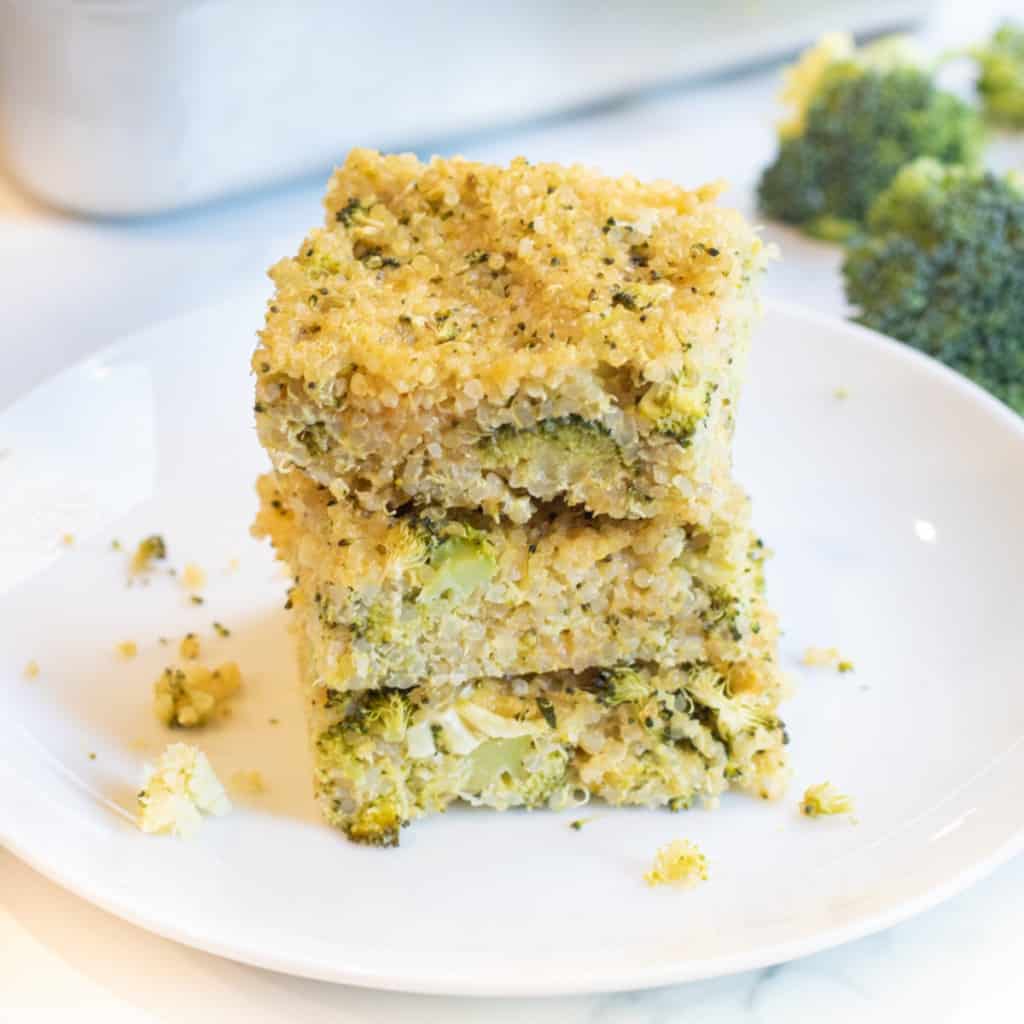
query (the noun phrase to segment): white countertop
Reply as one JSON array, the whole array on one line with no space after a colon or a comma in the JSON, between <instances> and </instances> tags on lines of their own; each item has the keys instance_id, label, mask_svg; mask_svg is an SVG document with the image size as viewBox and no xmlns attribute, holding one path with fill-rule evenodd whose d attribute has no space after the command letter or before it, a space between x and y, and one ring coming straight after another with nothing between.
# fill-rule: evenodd
<instances>
[{"instance_id":1,"label":"white countertop","mask_svg":"<svg viewBox=\"0 0 1024 1024\"><path fill-rule=\"evenodd\" d=\"M756 1024L926 1020L934 1024L1021 1019L1024 993L1024 860L1019 858L949 903L874 937L776 968L653 992L544 1001L463 1000L394 995L349 989L277 975L218 959L149 935L61 890L0 849L0 1024L58 1020L126 1022L219 1021L384 1024L427 1021L628 1024L750 1022ZM119 335L215 299L245 281L258 280L268 263L297 244L307 227L318 221L322 180L143 223L89 223L73 221L39 207L0 179L0 254L5 276L5 309L0 344L9 371L0 379L0 407L36 380ZM669 91L527 130L464 141L457 149L469 157L500 160L521 152L533 159L579 160L612 172L671 178L690 184L728 172L733 182L732 200L752 214L752 188L759 170L772 154L776 69ZM770 292L831 313L844 311L835 250L774 229L767 233L783 247L784 260L771 274ZM985 32L1001 6L983 2L946 5L928 33L951 46Z\"/></svg>"}]
</instances>

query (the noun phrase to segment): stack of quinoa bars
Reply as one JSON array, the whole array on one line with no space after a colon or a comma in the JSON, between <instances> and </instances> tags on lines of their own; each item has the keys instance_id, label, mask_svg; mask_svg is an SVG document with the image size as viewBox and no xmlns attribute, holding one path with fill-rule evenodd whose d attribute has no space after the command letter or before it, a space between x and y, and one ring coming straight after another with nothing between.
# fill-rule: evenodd
<instances>
[{"instance_id":1,"label":"stack of quinoa bars","mask_svg":"<svg viewBox=\"0 0 1024 1024\"><path fill-rule=\"evenodd\" d=\"M766 252L741 215L716 205L717 185L692 190L516 159L508 168L356 150L333 176L326 199L327 221L270 272L276 288L254 358L257 430L274 468L258 482L261 508L253 531L269 538L294 579L289 598L311 731L317 797L327 819L356 841L394 846L404 824L458 800L494 808L574 806L589 799L678 809L713 804L728 787L775 798L786 782L776 620L764 602L763 547L751 527L748 500L731 473L732 435Z\"/></svg>"}]
</instances>

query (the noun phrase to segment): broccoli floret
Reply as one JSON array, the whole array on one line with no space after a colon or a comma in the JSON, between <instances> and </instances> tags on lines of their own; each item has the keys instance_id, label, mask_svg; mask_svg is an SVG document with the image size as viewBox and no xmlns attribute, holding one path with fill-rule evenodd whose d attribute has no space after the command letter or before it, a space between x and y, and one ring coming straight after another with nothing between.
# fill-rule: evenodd
<instances>
[{"instance_id":1,"label":"broccoli floret","mask_svg":"<svg viewBox=\"0 0 1024 1024\"><path fill-rule=\"evenodd\" d=\"M519 428L510 424L502 426L478 444L486 468L509 468L549 457L586 463L592 472L599 472L601 467L620 467L624 464L622 451L606 427L575 414L542 420L532 428Z\"/></svg>"},{"instance_id":2,"label":"broccoli floret","mask_svg":"<svg viewBox=\"0 0 1024 1024\"><path fill-rule=\"evenodd\" d=\"M398 847L400 837L400 830L404 823L403 809L399 800L390 796L385 796L374 800L359 809L353 817L343 825L345 833L352 841L366 845L389 847Z\"/></svg>"},{"instance_id":3,"label":"broccoli floret","mask_svg":"<svg viewBox=\"0 0 1024 1024\"><path fill-rule=\"evenodd\" d=\"M625 703L640 703L647 700L653 690L650 681L635 669L628 666L622 666L614 668L602 670L597 674L596 680L600 703L612 707Z\"/></svg>"},{"instance_id":4,"label":"broccoli floret","mask_svg":"<svg viewBox=\"0 0 1024 1024\"><path fill-rule=\"evenodd\" d=\"M655 385L648 389L638 405L639 413L652 423L655 432L671 437L684 447L688 447L699 425L706 417L711 405L713 389L704 390L687 385L684 380L677 380L670 383Z\"/></svg>"},{"instance_id":5,"label":"broccoli floret","mask_svg":"<svg viewBox=\"0 0 1024 1024\"><path fill-rule=\"evenodd\" d=\"M491 739L480 744L467 758L467 773L460 795L472 802L479 797L486 797L489 802L536 807L545 804L565 780L569 756L565 748L556 744L542 751L537 749L533 738L527 735L513 738Z\"/></svg>"},{"instance_id":6,"label":"broccoli floret","mask_svg":"<svg viewBox=\"0 0 1024 1024\"><path fill-rule=\"evenodd\" d=\"M859 309L858 322L910 343L972 379L1024 415L1024 228L1024 186L1014 178L1002 179L992 173L944 167L934 161L923 160L907 166L871 208L866 234L849 245L843 269L848 300Z\"/></svg>"},{"instance_id":7,"label":"broccoli floret","mask_svg":"<svg viewBox=\"0 0 1024 1024\"><path fill-rule=\"evenodd\" d=\"M460 602L491 580L497 569L497 561L493 543L486 532L464 524L453 524L450 528L451 532L431 553L428 564L430 572L419 596L420 602L431 602L445 595L455 602Z\"/></svg>"},{"instance_id":8,"label":"broccoli floret","mask_svg":"<svg viewBox=\"0 0 1024 1024\"><path fill-rule=\"evenodd\" d=\"M1018 129L1024 129L1024 25L1005 23L997 29L988 45L970 51L979 64L979 76L976 83L986 114L993 120Z\"/></svg>"},{"instance_id":9,"label":"broccoli floret","mask_svg":"<svg viewBox=\"0 0 1024 1024\"><path fill-rule=\"evenodd\" d=\"M388 742L399 743L404 739L411 719L411 706L406 691L386 688L368 692L361 702L356 713L359 722L366 732Z\"/></svg>"},{"instance_id":10,"label":"broccoli floret","mask_svg":"<svg viewBox=\"0 0 1024 1024\"><path fill-rule=\"evenodd\" d=\"M893 42L856 51L846 36L827 37L789 71L783 98L795 111L780 128L780 147L775 162L764 171L759 187L759 202L765 215L799 225L810 233L833 240L850 236L865 217L872 202L907 162L926 155L948 163L973 164L980 152L982 137L980 117L958 98L938 88L930 71L916 64L910 54Z\"/></svg>"}]
</instances>

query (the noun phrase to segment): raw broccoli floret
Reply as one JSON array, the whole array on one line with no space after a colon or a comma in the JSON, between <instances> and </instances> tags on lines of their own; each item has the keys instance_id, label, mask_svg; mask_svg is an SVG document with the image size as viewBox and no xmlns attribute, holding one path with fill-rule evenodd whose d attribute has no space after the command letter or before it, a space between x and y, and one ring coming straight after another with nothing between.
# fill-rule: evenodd
<instances>
[{"instance_id":1,"label":"raw broccoli floret","mask_svg":"<svg viewBox=\"0 0 1024 1024\"><path fill-rule=\"evenodd\" d=\"M949 163L973 164L981 151L982 133L979 115L958 98L938 88L931 70L919 65L911 53L893 39L856 51L848 36L827 36L788 72L782 99L793 109L790 118L780 126L780 146L775 162L764 171L759 187L760 207L766 215L799 225L811 234L833 239L849 237L865 217L872 202L906 163L925 155Z\"/></svg>"},{"instance_id":2,"label":"raw broccoli floret","mask_svg":"<svg viewBox=\"0 0 1024 1024\"><path fill-rule=\"evenodd\" d=\"M1024 26L1008 22L999 27L988 44L970 51L979 66L979 76L976 83L986 114L994 120L1014 128L1024 129Z\"/></svg>"},{"instance_id":3,"label":"raw broccoli floret","mask_svg":"<svg viewBox=\"0 0 1024 1024\"><path fill-rule=\"evenodd\" d=\"M909 343L971 378L1024 415L1024 184L1014 177L1001 178L992 173L945 167L932 160L920 160L906 167L874 204L869 215L866 234L849 245L843 269L848 299L859 309L859 322Z\"/></svg>"}]
</instances>

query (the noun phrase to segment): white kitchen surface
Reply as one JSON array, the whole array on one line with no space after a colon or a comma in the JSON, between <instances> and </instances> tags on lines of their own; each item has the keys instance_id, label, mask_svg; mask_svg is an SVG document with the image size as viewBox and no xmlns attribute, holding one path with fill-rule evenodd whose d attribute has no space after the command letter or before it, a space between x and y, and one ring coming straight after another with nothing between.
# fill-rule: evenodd
<instances>
[{"instance_id":1,"label":"white kitchen surface","mask_svg":"<svg viewBox=\"0 0 1024 1024\"><path fill-rule=\"evenodd\" d=\"M882 934L781 967L653 992L540 1001L464 1000L381 994L304 981L237 965L151 936L69 895L0 850L0 1023L59 1020L127 1022L218 1021L386 1024L404 1022L570 1024L746 1023L777 1024L927 1021L931 1024L1019 1020L1024 997L1024 860L1019 858L945 905ZM48 213L0 183L0 254L6 287L0 347L6 366L17 365L20 388L119 335L216 299L243 282L258 280L269 261L296 245L307 227L318 221L322 179L304 185L150 222L88 224ZM512 135L463 141L457 149L476 159L504 159L518 152L535 159L580 160L603 168L694 183L729 170L735 202L750 212L755 175L771 154L777 68L765 72L654 95L574 120L565 119ZM768 232L783 247L784 261L773 269L770 292L829 313L843 311L835 250L774 229ZM987 31L1001 5L948 3L929 34L947 45L959 45ZM0 376L0 406L14 397L9 373Z\"/></svg>"}]
</instances>

